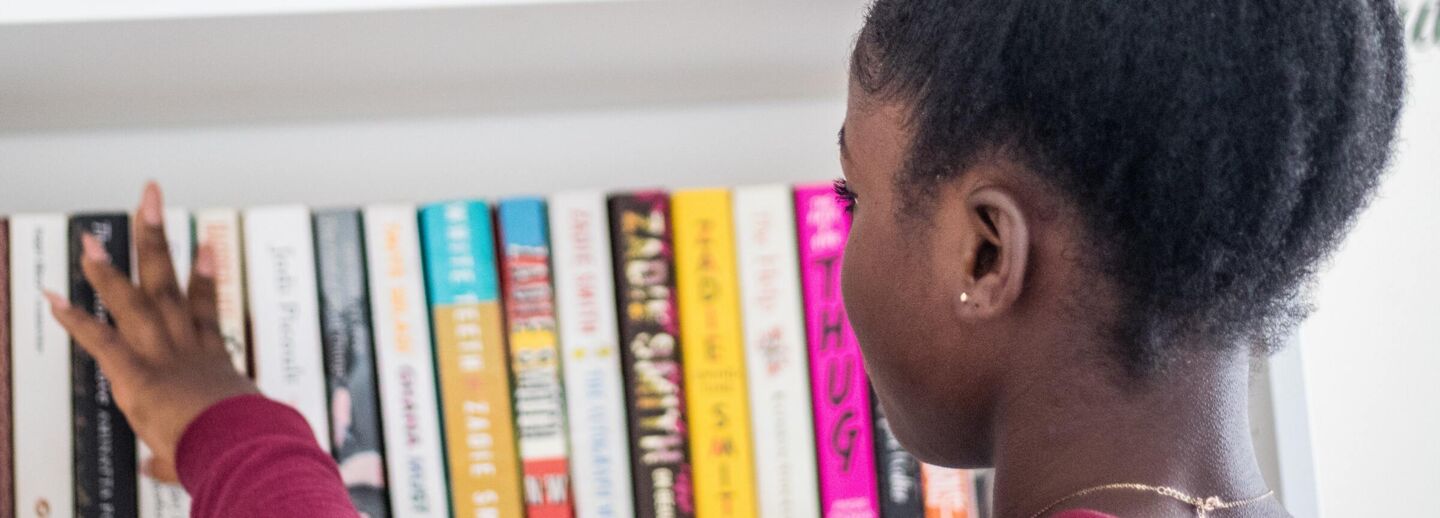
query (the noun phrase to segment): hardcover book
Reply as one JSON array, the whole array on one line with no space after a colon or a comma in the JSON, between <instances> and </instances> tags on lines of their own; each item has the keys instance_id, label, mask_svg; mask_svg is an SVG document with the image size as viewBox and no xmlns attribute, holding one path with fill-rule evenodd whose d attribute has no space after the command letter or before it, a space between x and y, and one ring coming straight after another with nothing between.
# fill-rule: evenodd
<instances>
[{"instance_id":1,"label":"hardcover book","mask_svg":"<svg viewBox=\"0 0 1440 518\"><path fill-rule=\"evenodd\" d=\"M609 200L614 275L618 308L622 365L626 386L626 399L635 492L636 515L642 518L690 518L695 516L681 350L679 345L668 197L659 191L612 196Z\"/></svg>"},{"instance_id":2,"label":"hardcover book","mask_svg":"<svg viewBox=\"0 0 1440 518\"><path fill-rule=\"evenodd\" d=\"M53 317L42 291L49 290L69 299L67 218L59 214L14 215L10 221L9 251L11 280L10 287L11 363L22 367L11 370L13 408L14 472L24 474L14 479L16 518L66 518L74 516L73 438L71 388L71 354L69 336Z\"/></svg>"},{"instance_id":3,"label":"hardcover book","mask_svg":"<svg viewBox=\"0 0 1440 518\"><path fill-rule=\"evenodd\" d=\"M139 487L139 513L142 518L185 518L189 516L191 501L184 488L177 484L163 483L137 472ZM178 286L183 291L187 289L192 265L192 232L189 212L181 208L170 207L165 209L163 214L165 235ZM136 440L139 461L143 462L152 456L151 451L142 441Z\"/></svg>"},{"instance_id":4,"label":"hardcover book","mask_svg":"<svg viewBox=\"0 0 1440 518\"><path fill-rule=\"evenodd\" d=\"M872 518L878 514L875 459L869 389L857 341L848 323L840 290L841 261L850 223L829 185L798 186L795 191L796 216L809 348L822 511L827 518Z\"/></svg>"},{"instance_id":5,"label":"hardcover book","mask_svg":"<svg viewBox=\"0 0 1440 518\"><path fill-rule=\"evenodd\" d=\"M484 516L518 518L523 516L518 459L505 348L493 232L488 205L477 201L428 204L421 211L426 266L425 271L435 336L435 347L440 386L451 498L457 516Z\"/></svg>"},{"instance_id":6,"label":"hardcover book","mask_svg":"<svg viewBox=\"0 0 1440 518\"><path fill-rule=\"evenodd\" d=\"M77 344L71 343L74 446L75 508L77 517L121 518L138 516L135 435L112 398L108 380L93 358ZM81 236L87 233L94 236L107 252L113 265L122 273L129 275L131 258L129 216L123 213L97 213L72 216L70 223L70 297L72 306L88 311L101 320L113 325L106 307L84 276L81 266L83 254Z\"/></svg>"},{"instance_id":7,"label":"hardcover book","mask_svg":"<svg viewBox=\"0 0 1440 518\"><path fill-rule=\"evenodd\" d=\"M750 517L756 514L753 451L750 438L750 413L746 380L745 352L741 334L733 220L730 193L722 189L684 190L671 195L676 283L682 353L687 360L682 365L687 388L696 510L697 515L709 517Z\"/></svg>"},{"instance_id":8,"label":"hardcover book","mask_svg":"<svg viewBox=\"0 0 1440 518\"><path fill-rule=\"evenodd\" d=\"M406 204L370 205L364 209L364 230L369 286L372 297L372 316L386 464L390 502L396 515L408 517L449 517L450 513L444 469L442 437L435 373L435 361L428 318L416 208Z\"/></svg>"},{"instance_id":9,"label":"hardcover book","mask_svg":"<svg viewBox=\"0 0 1440 518\"><path fill-rule=\"evenodd\" d=\"M9 244L8 221L0 217L0 465L7 469L0 469L0 516L14 516L13 481L11 476L13 439L12 434L11 352L10 335L10 297Z\"/></svg>"},{"instance_id":10,"label":"hardcover book","mask_svg":"<svg viewBox=\"0 0 1440 518\"><path fill-rule=\"evenodd\" d=\"M352 502L362 516L372 518L389 517L374 351L371 329L365 250L360 212L353 209L335 209L315 213L313 217L326 386L329 395L332 451Z\"/></svg>"},{"instance_id":11,"label":"hardcover book","mask_svg":"<svg viewBox=\"0 0 1440 518\"><path fill-rule=\"evenodd\" d=\"M573 192L553 196L549 204L555 289L571 452L572 488L577 518L628 518L634 516L634 498L631 480L623 380L618 343L617 319L604 194L597 192Z\"/></svg>"},{"instance_id":12,"label":"hardcover book","mask_svg":"<svg viewBox=\"0 0 1440 518\"><path fill-rule=\"evenodd\" d=\"M252 329L254 372L257 386L264 395L295 408L308 422L321 448L330 451L328 407L323 370L314 252L314 242L309 210L302 206L274 206L248 209L244 212L243 225L247 291Z\"/></svg>"},{"instance_id":13,"label":"hardcover book","mask_svg":"<svg viewBox=\"0 0 1440 518\"><path fill-rule=\"evenodd\" d=\"M891 429L880 404L871 391L877 457L879 490L881 513L883 518L921 516L925 509L921 493L920 464L917 459L904 449Z\"/></svg>"},{"instance_id":14,"label":"hardcover book","mask_svg":"<svg viewBox=\"0 0 1440 518\"><path fill-rule=\"evenodd\" d=\"M560 374L560 358L550 266L549 238L545 202L537 198L512 198L500 202L497 212L502 245L503 291L508 328L511 372L514 383L514 405L523 473L523 486L527 517L532 518L565 518L573 515L569 494L569 472L564 402Z\"/></svg>"},{"instance_id":15,"label":"hardcover book","mask_svg":"<svg viewBox=\"0 0 1440 518\"><path fill-rule=\"evenodd\" d=\"M753 440L755 452L758 516L769 518L818 518L819 508L814 431L798 263L793 203L790 187L782 185L737 188L734 193L735 227Z\"/></svg>"},{"instance_id":16,"label":"hardcover book","mask_svg":"<svg viewBox=\"0 0 1440 518\"><path fill-rule=\"evenodd\" d=\"M979 518L978 502L975 495L975 483L972 473L968 470L945 468L923 463L921 468L924 485L925 518Z\"/></svg>"},{"instance_id":17,"label":"hardcover book","mask_svg":"<svg viewBox=\"0 0 1440 518\"><path fill-rule=\"evenodd\" d=\"M198 246L209 246L215 261L215 286L217 302L218 321L221 333L237 371L247 374L251 373L246 320L247 316L243 251L241 244L241 223L239 211L227 208L215 208L197 211L194 216L194 232Z\"/></svg>"}]
</instances>

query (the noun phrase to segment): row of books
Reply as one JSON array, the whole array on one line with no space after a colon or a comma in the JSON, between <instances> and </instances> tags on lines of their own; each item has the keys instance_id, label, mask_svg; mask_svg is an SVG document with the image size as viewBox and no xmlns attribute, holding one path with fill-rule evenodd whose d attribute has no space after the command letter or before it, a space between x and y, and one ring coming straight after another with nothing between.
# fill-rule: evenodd
<instances>
[{"instance_id":1,"label":"row of books","mask_svg":"<svg viewBox=\"0 0 1440 518\"><path fill-rule=\"evenodd\" d=\"M166 228L177 272L187 273L197 242L209 246L215 258L220 327L237 369L252 375L262 392L297 409L312 426L319 444L333 453L356 507L370 517L821 517L980 517L985 476L919 464L899 446L875 402L842 303L838 279L849 220L829 185L753 187L617 194L574 192L543 198L372 205L363 208L313 211L302 206L166 211ZM0 324L4 385L4 450L15 475L0 516L186 517L189 501L183 490L137 474L137 459L147 456L112 401L104 374L49 316L42 289L68 294L72 304L107 319L106 309L78 270L81 233L97 235L120 270L131 270L130 219L123 213L14 215L0 226Z\"/></svg>"}]
</instances>

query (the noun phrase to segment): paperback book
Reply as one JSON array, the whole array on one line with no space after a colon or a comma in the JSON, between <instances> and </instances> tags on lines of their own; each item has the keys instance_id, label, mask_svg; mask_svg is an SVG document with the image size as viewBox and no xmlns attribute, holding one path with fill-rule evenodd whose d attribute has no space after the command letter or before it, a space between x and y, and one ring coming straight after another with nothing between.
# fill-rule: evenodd
<instances>
[{"instance_id":1,"label":"paperback book","mask_svg":"<svg viewBox=\"0 0 1440 518\"><path fill-rule=\"evenodd\" d=\"M75 508L77 516L88 518L124 518L137 516L137 460L134 435L111 395L109 381L94 359L76 343L71 343L74 446ZM129 216L123 213L94 213L73 216L70 221L70 299L72 306L85 310L107 324L113 325L105 305L85 277L81 266L84 255L80 236L87 234L95 237L109 257L111 264L125 275L129 275L131 259Z\"/></svg>"},{"instance_id":2,"label":"paperback book","mask_svg":"<svg viewBox=\"0 0 1440 518\"><path fill-rule=\"evenodd\" d=\"M878 499L869 387L857 341L849 325L840 291L840 277L842 258L850 223L829 185L799 186L795 192L796 216L809 348L822 511L827 518L872 518L878 515Z\"/></svg>"},{"instance_id":3,"label":"paperback book","mask_svg":"<svg viewBox=\"0 0 1440 518\"><path fill-rule=\"evenodd\" d=\"M503 518L524 517L520 486L520 469L515 443L515 426L511 404L493 231L488 205L479 201L429 204L420 211L426 264L425 274L435 337L436 363L440 384L450 492L456 516L483 516Z\"/></svg>"},{"instance_id":4,"label":"paperback book","mask_svg":"<svg viewBox=\"0 0 1440 518\"><path fill-rule=\"evenodd\" d=\"M688 401L696 514L708 517L750 517L756 514L753 451L750 438L750 417L740 316L731 197L725 189L680 190L671 197L675 264L680 335Z\"/></svg>"},{"instance_id":5,"label":"paperback book","mask_svg":"<svg viewBox=\"0 0 1440 518\"><path fill-rule=\"evenodd\" d=\"M444 469L441 423L435 373L435 363L427 310L416 208L405 204L368 205L364 210L364 230L369 286L372 297L372 314L386 470L390 478L388 488L394 515L406 517L449 517L450 513Z\"/></svg>"},{"instance_id":6,"label":"paperback book","mask_svg":"<svg viewBox=\"0 0 1440 518\"><path fill-rule=\"evenodd\" d=\"M309 209L302 206L274 206L246 209L243 222L247 291L252 329L255 383L264 395L294 408L302 415L315 433L318 444L327 451L331 449L328 405L325 388L314 253L314 242Z\"/></svg>"},{"instance_id":7,"label":"paperback book","mask_svg":"<svg viewBox=\"0 0 1440 518\"><path fill-rule=\"evenodd\" d=\"M611 259L608 253L610 242L604 195L598 192L572 192L553 196L549 204L555 289L567 411L575 509L578 518L629 518L635 514L628 445L624 389L618 342L618 333Z\"/></svg>"},{"instance_id":8,"label":"paperback book","mask_svg":"<svg viewBox=\"0 0 1440 518\"><path fill-rule=\"evenodd\" d=\"M612 196L609 201L613 262L619 320L622 366L626 383L626 399L635 492L636 515L641 518L690 518L695 515L681 351L678 334L668 197L659 191Z\"/></svg>"},{"instance_id":9,"label":"paperback book","mask_svg":"<svg viewBox=\"0 0 1440 518\"><path fill-rule=\"evenodd\" d=\"M362 221L358 209L333 209L319 212L313 216L325 374L326 387L329 395L332 451L352 502L362 516L372 518L390 516L387 489L370 312Z\"/></svg>"},{"instance_id":10,"label":"paperback book","mask_svg":"<svg viewBox=\"0 0 1440 518\"><path fill-rule=\"evenodd\" d=\"M18 367L11 370L13 410L13 472L24 474L14 479L16 518L74 517L74 431L72 427L71 354L69 336L53 317L43 292L47 290L69 299L67 218L59 214L14 215L10 220L9 237L11 362Z\"/></svg>"},{"instance_id":11,"label":"paperback book","mask_svg":"<svg viewBox=\"0 0 1440 518\"><path fill-rule=\"evenodd\" d=\"M975 492L975 482L970 470L945 468L924 463L921 468L924 484L925 518L979 518L980 513Z\"/></svg>"},{"instance_id":12,"label":"paperback book","mask_svg":"<svg viewBox=\"0 0 1440 518\"><path fill-rule=\"evenodd\" d=\"M893 432L878 400L871 391L872 411L876 443L880 505L882 518L922 516L925 509L922 497L921 484L920 464L917 459L904 449Z\"/></svg>"},{"instance_id":13,"label":"paperback book","mask_svg":"<svg viewBox=\"0 0 1440 518\"><path fill-rule=\"evenodd\" d=\"M793 203L789 186L782 185L736 188L734 196L736 242L740 287L755 463L758 516L766 518L818 518L819 507L813 422L795 232Z\"/></svg>"},{"instance_id":14,"label":"paperback book","mask_svg":"<svg viewBox=\"0 0 1440 518\"><path fill-rule=\"evenodd\" d=\"M550 253L546 207L543 200L536 198L511 198L501 202L497 211L502 245L503 289L508 328L511 372L515 384L514 398L527 516L531 518L565 518L573 515L569 497L569 471L564 403L560 374L560 358L550 266Z\"/></svg>"},{"instance_id":15,"label":"paperback book","mask_svg":"<svg viewBox=\"0 0 1440 518\"><path fill-rule=\"evenodd\" d=\"M208 246L214 259L217 312L219 328L237 371L247 374L251 373L246 320L247 313L243 253L241 242L241 223L239 211L227 208L215 208L196 211L194 215L194 231L198 246Z\"/></svg>"}]
</instances>

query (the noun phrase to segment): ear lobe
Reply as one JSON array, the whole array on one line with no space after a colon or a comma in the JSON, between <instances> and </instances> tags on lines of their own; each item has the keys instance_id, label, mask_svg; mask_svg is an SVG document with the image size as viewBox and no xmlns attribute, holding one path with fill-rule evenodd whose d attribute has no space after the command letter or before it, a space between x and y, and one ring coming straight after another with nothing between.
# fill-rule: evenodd
<instances>
[{"instance_id":1,"label":"ear lobe","mask_svg":"<svg viewBox=\"0 0 1440 518\"><path fill-rule=\"evenodd\" d=\"M966 200L974 241L964 253L962 287L954 296L957 312L961 318L969 320L987 319L1004 313L1013 307L1023 290L1030 245L1030 234L1027 219L1016 198L1007 190L996 187L985 187L971 192Z\"/></svg>"}]
</instances>

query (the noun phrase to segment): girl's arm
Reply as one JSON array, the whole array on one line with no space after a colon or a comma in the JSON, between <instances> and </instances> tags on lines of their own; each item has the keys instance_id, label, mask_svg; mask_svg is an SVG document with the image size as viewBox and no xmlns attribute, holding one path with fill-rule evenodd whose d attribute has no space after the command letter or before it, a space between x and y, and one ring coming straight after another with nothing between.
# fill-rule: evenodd
<instances>
[{"instance_id":1,"label":"girl's arm","mask_svg":"<svg viewBox=\"0 0 1440 518\"><path fill-rule=\"evenodd\" d=\"M251 381L234 369L218 328L215 292L215 257L204 243L196 256L187 295L179 290L163 231L161 194L155 183L147 184L134 225L139 282L135 283L111 266L105 250L93 236L82 236L84 276L104 301L115 326L106 324L53 293L47 293L55 317L86 352L93 356L109 380L114 400L137 435L156 455L145 466L154 477L173 480L177 474L193 498L192 516L356 517L332 458L317 445L306 423L294 410L263 398Z\"/></svg>"}]
</instances>

